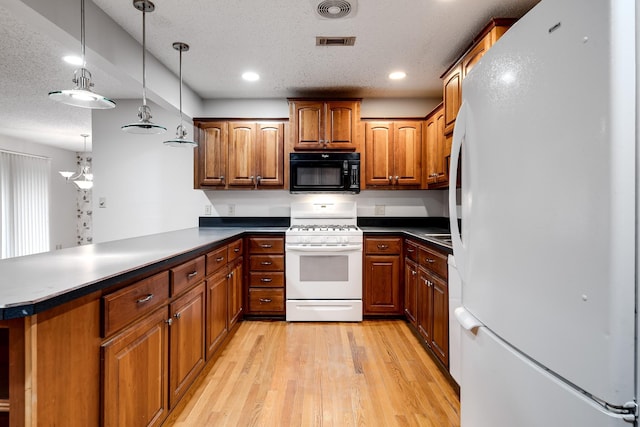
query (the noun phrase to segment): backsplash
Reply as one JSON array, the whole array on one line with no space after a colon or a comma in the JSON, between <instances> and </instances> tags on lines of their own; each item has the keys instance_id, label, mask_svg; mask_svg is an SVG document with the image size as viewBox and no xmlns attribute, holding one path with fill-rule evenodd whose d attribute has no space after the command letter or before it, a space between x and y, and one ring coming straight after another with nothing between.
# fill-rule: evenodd
<instances>
[{"instance_id":1,"label":"backsplash","mask_svg":"<svg viewBox=\"0 0 640 427\"><path fill-rule=\"evenodd\" d=\"M357 201L358 216L367 217L377 216L382 217L437 217L448 216L448 211L446 203L447 192L438 190L433 191L419 190L390 191L384 190L365 190L356 195L346 194L292 194L287 191L277 190L245 191L225 191L204 191L211 205L204 207L202 216L236 217L289 217L291 202L306 201L330 201L353 200Z\"/></svg>"}]
</instances>

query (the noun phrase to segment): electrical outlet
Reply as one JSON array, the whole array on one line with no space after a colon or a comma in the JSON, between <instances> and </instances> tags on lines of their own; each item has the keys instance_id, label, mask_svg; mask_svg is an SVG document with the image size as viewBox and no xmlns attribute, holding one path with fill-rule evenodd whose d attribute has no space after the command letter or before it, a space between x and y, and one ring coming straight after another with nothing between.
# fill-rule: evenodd
<instances>
[{"instance_id":1,"label":"electrical outlet","mask_svg":"<svg viewBox=\"0 0 640 427\"><path fill-rule=\"evenodd\" d=\"M209 216L212 215L212 205L207 204L204 209L205 213L205 215Z\"/></svg>"},{"instance_id":2,"label":"electrical outlet","mask_svg":"<svg viewBox=\"0 0 640 427\"><path fill-rule=\"evenodd\" d=\"M100 197L98 203L99 208L106 208L106 197Z\"/></svg>"},{"instance_id":3,"label":"electrical outlet","mask_svg":"<svg viewBox=\"0 0 640 427\"><path fill-rule=\"evenodd\" d=\"M228 216L235 216L235 204L229 204L228 207Z\"/></svg>"},{"instance_id":4,"label":"electrical outlet","mask_svg":"<svg viewBox=\"0 0 640 427\"><path fill-rule=\"evenodd\" d=\"M385 215L385 205L375 205L374 210L374 215Z\"/></svg>"}]
</instances>

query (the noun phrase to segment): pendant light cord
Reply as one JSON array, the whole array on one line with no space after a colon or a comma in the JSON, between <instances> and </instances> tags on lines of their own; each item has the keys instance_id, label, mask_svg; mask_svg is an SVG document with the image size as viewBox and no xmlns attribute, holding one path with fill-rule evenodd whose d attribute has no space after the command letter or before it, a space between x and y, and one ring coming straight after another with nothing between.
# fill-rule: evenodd
<instances>
[{"instance_id":1,"label":"pendant light cord","mask_svg":"<svg viewBox=\"0 0 640 427\"><path fill-rule=\"evenodd\" d=\"M81 0L81 47L82 63L82 67L85 68L86 67L85 46L85 0Z\"/></svg>"},{"instance_id":2,"label":"pendant light cord","mask_svg":"<svg viewBox=\"0 0 640 427\"><path fill-rule=\"evenodd\" d=\"M183 122L182 101L182 88L183 84L182 73L182 59L183 49L179 49L179 73L180 83L179 100L180 122L181 127Z\"/></svg>"},{"instance_id":3,"label":"pendant light cord","mask_svg":"<svg viewBox=\"0 0 640 427\"><path fill-rule=\"evenodd\" d=\"M143 60L142 64L143 72L143 106L146 106L146 69L145 65L146 39L146 27L145 23L146 19L145 20L146 13L144 9L142 11L142 31L143 29L142 40L143 54L142 56Z\"/></svg>"}]
</instances>

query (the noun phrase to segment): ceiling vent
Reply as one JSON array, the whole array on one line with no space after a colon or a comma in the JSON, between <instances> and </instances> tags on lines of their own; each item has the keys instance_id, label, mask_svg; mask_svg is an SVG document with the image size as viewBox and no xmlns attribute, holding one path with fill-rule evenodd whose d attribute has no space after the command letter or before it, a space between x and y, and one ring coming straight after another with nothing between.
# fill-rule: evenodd
<instances>
[{"instance_id":1,"label":"ceiling vent","mask_svg":"<svg viewBox=\"0 0 640 427\"><path fill-rule=\"evenodd\" d=\"M356 36L344 37L332 37L316 36L316 46L352 46L355 44Z\"/></svg>"},{"instance_id":2,"label":"ceiling vent","mask_svg":"<svg viewBox=\"0 0 640 427\"><path fill-rule=\"evenodd\" d=\"M316 12L318 16L324 19L337 19L351 17L355 15L357 8L357 4L356 0L312 0L315 7Z\"/></svg>"}]
</instances>

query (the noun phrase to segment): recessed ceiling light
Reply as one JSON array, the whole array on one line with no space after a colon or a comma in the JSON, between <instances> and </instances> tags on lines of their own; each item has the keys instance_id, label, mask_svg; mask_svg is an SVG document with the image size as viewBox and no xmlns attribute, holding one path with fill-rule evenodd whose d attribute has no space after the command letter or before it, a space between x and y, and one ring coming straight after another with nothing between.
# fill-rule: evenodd
<instances>
[{"instance_id":1,"label":"recessed ceiling light","mask_svg":"<svg viewBox=\"0 0 640 427\"><path fill-rule=\"evenodd\" d=\"M257 73L253 72L246 72L242 74L242 78L247 81L256 81L260 79L260 77Z\"/></svg>"},{"instance_id":2,"label":"recessed ceiling light","mask_svg":"<svg viewBox=\"0 0 640 427\"><path fill-rule=\"evenodd\" d=\"M403 79L406 77L406 73L402 71L397 71L390 73L388 77L390 78L388 79L397 80Z\"/></svg>"},{"instance_id":3,"label":"recessed ceiling light","mask_svg":"<svg viewBox=\"0 0 640 427\"><path fill-rule=\"evenodd\" d=\"M69 56L64 56L63 59L66 62L73 65L78 66L83 65L82 62L82 58L74 55L67 55Z\"/></svg>"}]
</instances>

